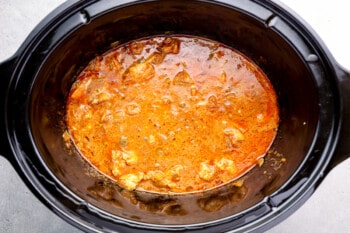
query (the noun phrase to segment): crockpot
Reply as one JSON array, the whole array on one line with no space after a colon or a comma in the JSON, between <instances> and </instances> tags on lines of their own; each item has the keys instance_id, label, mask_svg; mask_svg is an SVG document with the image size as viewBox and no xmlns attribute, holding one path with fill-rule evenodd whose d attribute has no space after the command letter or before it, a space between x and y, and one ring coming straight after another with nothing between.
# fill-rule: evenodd
<instances>
[{"instance_id":1,"label":"crockpot","mask_svg":"<svg viewBox=\"0 0 350 233\"><path fill-rule=\"evenodd\" d=\"M35 195L54 212L68 222L85 231L155 232L174 231L204 232L247 231L263 231L283 220L305 202L332 168L348 157L349 148L349 74L339 66L323 43L313 31L295 16L278 4L268 1L207 1L203 0L111 1L68 1L53 12L35 28L14 56L0 65L1 78L0 153L8 159L21 177ZM124 190L96 172L75 152L65 148L62 136L65 129L65 103L70 87L77 75L91 59L116 45L138 38L160 34L164 35L181 34L200 36L218 41L238 50L254 61L268 76L277 93L281 120L277 136L263 166L255 168L244 177L244 185L239 187L229 184L213 190L195 194L177 195L166 195ZM285 163L280 163L279 157L285 158Z\"/></svg>"}]
</instances>

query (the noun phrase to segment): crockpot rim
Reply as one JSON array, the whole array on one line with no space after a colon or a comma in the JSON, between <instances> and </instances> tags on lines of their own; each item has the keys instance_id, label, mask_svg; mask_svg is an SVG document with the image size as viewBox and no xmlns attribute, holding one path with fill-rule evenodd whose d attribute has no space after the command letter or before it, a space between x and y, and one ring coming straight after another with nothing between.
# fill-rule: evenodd
<instances>
[{"instance_id":1,"label":"crockpot rim","mask_svg":"<svg viewBox=\"0 0 350 233\"><path fill-rule=\"evenodd\" d=\"M33 33L35 35L31 38L33 39L26 39L27 45L23 45L19 51L21 50L23 51L18 53L19 60L17 68L15 73L21 73L22 69L20 65L26 63L28 58L24 55L31 52L29 52L29 48L36 46L34 42L39 39L36 37L40 35L41 30L48 26L50 24L45 23L45 19L37 28ZM317 183L319 183L327 166L328 163L332 156L326 156L325 160L322 163L322 165L320 161L318 168L314 170L314 173L321 171L321 175L320 176L316 176L313 174L311 177L314 177L313 182L310 184L310 176L309 179L300 187L300 191L306 184L311 186L305 190L308 191L310 190L312 192L315 187L313 186ZM50 14L47 18L51 18L50 17L54 18L58 17L62 14L64 14L70 12L69 8L73 7L78 7L81 9L85 6L79 5L82 4L75 1L71 1L72 5L69 4L65 4L65 6L61 7L64 11L57 10ZM26 171L26 165L23 164L27 162L24 160L20 161L20 160L16 155L17 163L22 165L20 165L22 170ZM23 153L23 151L21 151L19 147L13 146L12 145L12 150L17 153ZM30 116L28 116L24 119L26 119L26 125L28 126L28 130L30 133L30 129L31 130L29 126L30 124L29 120ZM326 55L324 56L326 57L321 59L323 60L324 59L331 60L327 62L333 62L333 58ZM12 139L14 142L10 145L16 144L18 145L22 143L17 141L16 137ZM254 209L253 207L255 207L262 203L268 201L266 200L270 198L266 198L260 203L258 203L252 207L249 209ZM30 104L29 102L29 98L28 97L28 101L26 104L26 113L28 113ZM332 141L334 141L334 138L337 138L337 134L332 136ZM333 151L335 147L333 144L333 148L326 149L329 150ZM223 219L213 221L214 223L223 221L221 220ZM257 2L267 4L266 2L262 1L255 1ZM327 53L329 54L326 49L326 52L322 51L320 53L322 54ZM59 212L59 208L55 208L55 212ZM9 135L13 134L17 134L16 133L12 132L9 132ZM53 203L49 203L49 205L53 205L51 208L55 205ZM93 4L98 1L95 1L88 4ZM324 48L321 44L321 49L324 50L325 46ZM37 184L31 183L32 186L35 186ZM18 75L14 74L13 76L15 80L15 77ZM208 1L197 1L200 2L210 2ZM312 33L311 32L309 36L313 37ZM318 40L314 38L315 42L318 42ZM330 154L333 152L328 152L325 154ZM33 181L33 179L28 178L28 180ZM291 180L287 181L285 185L287 185L287 184ZM76 10L71 10L72 12L76 12ZM337 129L333 129L337 133ZM282 188L281 186L276 192ZM228 219L232 219L231 215ZM136 1L137 4L141 1ZM49 21L51 24L53 20ZM47 199L44 201L49 202ZM28 174L28 170L27 172L23 172ZM274 5L271 3L273 8ZM73 13L70 15L74 15ZM61 215L64 213L60 213ZM152 226L153 228L153 224L151 224ZM140 226L143 227L144 225ZM332 66L329 67L332 68ZM317 47L320 45L316 46ZM336 122L335 125L337 124ZM322 158L324 157L323 155ZM51 194L46 194L49 195ZM301 198L303 197L298 197ZM70 220L73 221L75 220ZM190 224L193 225L195 224Z\"/></svg>"}]
</instances>

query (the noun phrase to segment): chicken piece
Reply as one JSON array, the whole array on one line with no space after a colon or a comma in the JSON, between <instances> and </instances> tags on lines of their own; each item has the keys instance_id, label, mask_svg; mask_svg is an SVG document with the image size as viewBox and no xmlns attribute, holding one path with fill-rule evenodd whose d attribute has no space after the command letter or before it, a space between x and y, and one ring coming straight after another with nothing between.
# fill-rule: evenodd
<instances>
[{"instance_id":1,"label":"chicken piece","mask_svg":"<svg viewBox=\"0 0 350 233\"><path fill-rule=\"evenodd\" d=\"M145 179L149 179L153 181L159 181L163 180L165 176L164 172L163 172L159 170L154 170L156 171L151 171L147 172L146 177L145 175Z\"/></svg>"},{"instance_id":2,"label":"chicken piece","mask_svg":"<svg viewBox=\"0 0 350 233\"><path fill-rule=\"evenodd\" d=\"M227 149L231 151L236 147L238 143L242 142L244 140L244 136L240 130L236 128L232 127L231 127L223 129L223 133L225 134L225 138Z\"/></svg>"},{"instance_id":3,"label":"chicken piece","mask_svg":"<svg viewBox=\"0 0 350 233\"><path fill-rule=\"evenodd\" d=\"M184 70L179 72L178 72L175 77L174 76L173 83L174 85L183 86L190 86L195 83L194 82L191 76Z\"/></svg>"},{"instance_id":4,"label":"chicken piece","mask_svg":"<svg viewBox=\"0 0 350 233\"><path fill-rule=\"evenodd\" d=\"M228 127L230 128L225 128L224 130L224 134L229 135L233 135L236 139L241 141L244 140L244 136L239 129L238 129L234 127Z\"/></svg>"},{"instance_id":5,"label":"chicken piece","mask_svg":"<svg viewBox=\"0 0 350 233\"><path fill-rule=\"evenodd\" d=\"M112 150L112 162L114 163L118 163L122 157L122 151L118 150Z\"/></svg>"},{"instance_id":6,"label":"chicken piece","mask_svg":"<svg viewBox=\"0 0 350 233\"><path fill-rule=\"evenodd\" d=\"M237 171L237 169L233 161L229 159L225 158L222 158L218 160L215 160L215 164L220 170L225 171L226 171L232 175L236 173Z\"/></svg>"},{"instance_id":7,"label":"chicken piece","mask_svg":"<svg viewBox=\"0 0 350 233\"><path fill-rule=\"evenodd\" d=\"M119 184L129 190L134 190L143 178L144 176L145 175L141 172L140 172L136 174L127 174L120 177L119 178L118 180Z\"/></svg>"},{"instance_id":8,"label":"chicken piece","mask_svg":"<svg viewBox=\"0 0 350 233\"><path fill-rule=\"evenodd\" d=\"M138 158L137 154L133 151L126 151L116 150L112 150L112 162L115 164L119 164L119 166L124 163L125 164L130 166L135 164L138 162Z\"/></svg>"},{"instance_id":9,"label":"chicken piece","mask_svg":"<svg viewBox=\"0 0 350 233\"><path fill-rule=\"evenodd\" d=\"M119 169L121 168L117 166L113 166L112 169L112 173L115 177L119 177L122 173L121 169Z\"/></svg>"},{"instance_id":10,"label":"chicken piece","mask_svg":"<svg viewBox=\"0 0 350 233\"><path fill-rule=\"evenodd\" d=\"M145 45L145 43L137 41L134 41L129 44L129 48L132 53L132 54L137 55L141 54Z\"/></svg>"},{"instance_id":11,"label":"chicken piece","mask_svg":"<svg viewBox=\"0 0 350 233\"><path fill-rule=\"evenodd\" d=\"M155 70L152 64L148 62L134 62L124 73L122 79L123 79L123 83L127 85L132 84L139 83L152 79L155 75Z\"/></svg>"},{"instance_id":12,"label":"chicken piece","mask_svg":"<svg viewBox=\"0 0 350 233\"><path fill-rule=\"evenodd\" d=\"M93 79L86 87L86 91L89 103L94 105L97 104L107 101L113 98L113 94L109 91L109 85L107 81L103 79Z\"/></svg>"},{"instance_id":13,"label":"chicken piece","mask_svg":"<svg viewBox=\"0 0 350 233\"><path fill-rule=\"evenodd\" d=\"M180 174L184 169L183 165L176 165L174 166L166 172L167 178L170 180L175 181L179 181L180 179Z\"/></svg>"},{"instance_id":14,"label":"chicken piece","mask_svg":"<svg viewBox=\"0 0 350 233\"><path fill-rule=\"evenodd\" d=\"M105 63L110 71L115 70L113 71L119 72L122 67L123 66L119 63L118 58L118 53L114 53L109 56L106 56L105 59Z\"/></svg>"},{"instance_id":15,"label":"chicken piece","mask_svg":"<svg viewBox=\"0 0 350 233\"><path fill-rule=\"evenodd\" d=\"M151 54L146 60L146 62L147 62L157 65L162 63L165 57L165 54L157 52L155 52Z\"/></svg>"},{"instance_id":16,"label":"chicken piece","mask_svg":"<svg viewBox=\"0 0 350 233\"><path fill-rule=\"evenodd\" d=\"M119 177L122 173L122 169L126 166L126 162L122 159L122 151L118 150L112 150L112 170L111 168L112 173L115 177Z\"/></svg>"},{"instance_id":17,"label":"chicken piece","mask_svg":"<svg viewBox=\"0 0 350 233\"><path fill-rule=\"evenodd\" d=\"M150 171L148 172L146 177L153 182L155 186L162 188L167 187L172 188L176 186L176 184L169 179L169 175L159 170L155 170L157 171Z\"/></svg>"},{"instance_id":18,"label":"chicken piece","mask_svg":"<svg viewBox=\"0 0 350 233\"><path fill-rule=\"evenodd\" d=\"M124 170L124 169L128 164L129 166L137 163L138 162L138 158L136 154L132 151L127 151L113 150L112 153L112 170L111 168L112 174L116 177L118 177L123 174Z\"/></svg>"},{"instance_id":19,"label":"chicken piece","mask_svg":"<svg viewBox=\"0 0 350 233\"><path fill-rule=\"evenodd\" d=\"M165 178L165 173L159 170L155 170L157 171L149 171L147 174L147 179L152 180L155 185L159 187L163 187L167 186L167 182Z\"/></svg>"},{"instance_id":20,"label":"chicken piece","mask_svg":"<svg viewBox=\"0 0 350 233\"><path fill-rule=\"evenodd\" d=\"M122 153L122 156L123 160L127 163L126 164L130 166L130 165L134 165L138 162L138 158L137 154L133 151L126 151Z\"/></svg>"},{"instance_id":21,"label":"chicken piece","mask_svg":"<svg viewBox=\"0 0 350 233\"><path fill-rule=\"evenodd\" d=\"M159 48L158 49L163 53L171 53L175 54L179 53L180 49L180 40L173 38L167 37L163 42Z\"/></svg>"},{"instance_id":22,"label":"chicken piece","mask_svg":"<svg viewBox=\"0 0 350 233\"><path fill-rule=\"evenodd\" d=\"M215 166L211 165L210 165L208 161L204 161L206 162L202 162L200 165L199 177L204 180L209 181L211 181L213 179L215 172Z\"/></svg>"}]
</instances>

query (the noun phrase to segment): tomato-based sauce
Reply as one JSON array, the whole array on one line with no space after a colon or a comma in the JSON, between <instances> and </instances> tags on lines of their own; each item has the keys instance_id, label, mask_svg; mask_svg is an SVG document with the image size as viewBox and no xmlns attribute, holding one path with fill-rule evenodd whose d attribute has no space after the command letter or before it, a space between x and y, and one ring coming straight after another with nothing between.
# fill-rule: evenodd
<instances>
[{"instance_id":1,"label":"tomato-based sauce","mask_svg":"<svg viewBox=\"0 0 350 233\"><path fill-rule=\"evenodd\" d=\"M257 66L237 51L216 42L202 38L178 35L179 36L160 36L142 39L121 45L92 60L79 75L70 92L66 112L66 121L69 134L83 157L102 173L113 179L121 186L127 189L146 190L152 192L167 192L182 193L207 190L236 179L260 162L272 143L278 127L279 113L275 92L269 80Z\"/></svg>"}]
</instances>

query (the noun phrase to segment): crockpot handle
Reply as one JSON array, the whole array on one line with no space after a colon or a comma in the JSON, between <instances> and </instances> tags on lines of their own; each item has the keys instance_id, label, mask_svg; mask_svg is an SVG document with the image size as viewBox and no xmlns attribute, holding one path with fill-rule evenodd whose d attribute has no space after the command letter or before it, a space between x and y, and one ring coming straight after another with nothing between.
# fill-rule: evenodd
<instances>
[{"instance_id":1,"label":"crockpot handle","mask_svg":"<svg viewBox=\"0 0 350 233\"><path fill-rule=\"evenodd\" d=\"M338 144L333 157L331 163L330 169L335 168L334 167L350 157L350 71L346 71L346 70L339 66L337 70L337 74L339 86L340 95L342 103L342 121L339 138Z\"/></svg>"},{"instance_id":2,"label":"crockpot handle","mask_svg":"<svg viewBox=\"0 0 350 233\"><path fill-rule=\"evenodd\" d=\"M14 66L15 68L16 60L17 60L15 56L1 63L0 64L0 156L4 156L6 158L13 164L12 161L13 158L10 146L7 135L6 119L5 114L6 116L6 108L7 94L9 86L10 81L12 77Z\"/></svg>"}]
</instances>

